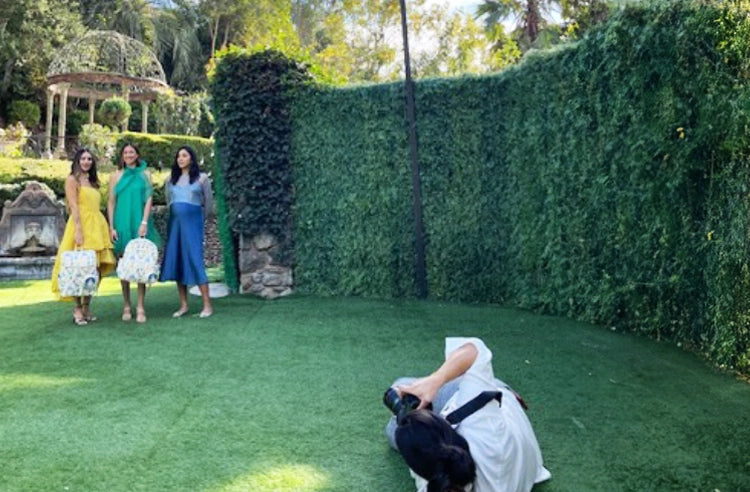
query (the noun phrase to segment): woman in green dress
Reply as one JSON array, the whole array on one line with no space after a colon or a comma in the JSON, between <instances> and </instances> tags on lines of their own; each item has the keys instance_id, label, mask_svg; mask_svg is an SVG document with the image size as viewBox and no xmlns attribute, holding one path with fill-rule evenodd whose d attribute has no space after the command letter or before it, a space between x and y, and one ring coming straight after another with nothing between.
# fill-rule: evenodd
<instances>
[{"instance_id":1,"label":"woman in green dress","mask_svg":"<svg viewBox=\"0 0 750 492\"><path fill-rule=\"evenodd\" d=\"M159 245L160 238L153 225L151 214L153 188L150 175L146 169L147 163L140 159L140 154L136 146L127 142L120 150L119 169L111 175L109 183L108 212L111 238L116 256L121 257L128 242L134 238L144 237ZM136 321L143 324L146 320L144 303L146 288L146 284L138 283L137 291ZM123 321L130 321L132 317L130 294L130 282L121 280L123 300Z\"/></svg>"}]
</instances>

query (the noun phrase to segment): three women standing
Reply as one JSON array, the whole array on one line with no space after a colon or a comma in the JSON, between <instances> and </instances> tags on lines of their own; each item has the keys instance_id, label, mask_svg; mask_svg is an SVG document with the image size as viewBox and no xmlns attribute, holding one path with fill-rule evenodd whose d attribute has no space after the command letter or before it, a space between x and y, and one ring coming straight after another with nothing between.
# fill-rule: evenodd
<instances>
[{"instance_id":1,"label":"three women standing","mask_svg":"<svg viewBox=\"0 0 750 492\"><path fill-rule=\"evenodd\" d=\"M108 212L111 239L114 245L114 251L117 256L121 257L128 242L134 238L145 237L158 245L161 241L152 221L151 214L153 188L150 175L146 169L146 162L140 160L140 153L135 145L129 143L124 145L120 152L119 169L111 175L109 183ZM122 320L128 321L132 319L132 313L130 293L130 282L121 280L123 303ZM136 321L143 324L146 320L145 308L144 304L146 288L146 284L138 283L137 291Z\"/></svg>"},{"instance_id":2,"label":"three women standing","mask_svg":"<svg viewBox=\"0 0 750 492\"><path fill-rule=\"evenodd\" d=\"M116 262L106 220L100 210L101 196L99 190L100 184L98 178L95 159L90 150L83 148L76 153L73 159L70 173L65 182L65 193L69 216L59 247L52 274L52 291L59 296L58 276L62 253L78 248L95 251L97 255L97 262L100 278L114 270ZM80 326L96 320L90 310L91 295L71 298L60 298L64 300L75 300L73 315L74 322Z\"/></svg>"},{"instance_id":3,"label":"three women standing","mask_svg":"<svg viewBox=\"0 0 750 492\"><path fill-rule=\"evenodd\" d=\"M200 172L195 153L191 147L183 146L177 151L171 171L171 176L166 185L166 195L169 213L167 241L161 266L160 281L176 280L181 307L172 315L176 318L182 316L189 311L187 291L187 285L198 285L202 298L203 305L199 317L204 318L210 316L213 312L209 295L208 280L204 264L203 244L204 240L204 223L207 216L213 214L213 197L208 176Z\"/></svg>"}]
</instances>

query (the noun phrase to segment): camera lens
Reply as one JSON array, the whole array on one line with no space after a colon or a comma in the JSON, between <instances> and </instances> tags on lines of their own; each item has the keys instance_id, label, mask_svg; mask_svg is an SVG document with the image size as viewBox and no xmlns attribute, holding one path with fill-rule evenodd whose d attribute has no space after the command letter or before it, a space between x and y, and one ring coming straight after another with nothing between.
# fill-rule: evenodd
<instances>
[{"instance_id":1,"label":"camera lens","mask_svg":"<svg viewBox=\"0 0 750 492\"><path fill-rule=\"evenodd\" d=\"M388 388L383 396L383 403L394 415L398 414L403 405L397 391L393 388Z\"/></svg>"}]
</instances>

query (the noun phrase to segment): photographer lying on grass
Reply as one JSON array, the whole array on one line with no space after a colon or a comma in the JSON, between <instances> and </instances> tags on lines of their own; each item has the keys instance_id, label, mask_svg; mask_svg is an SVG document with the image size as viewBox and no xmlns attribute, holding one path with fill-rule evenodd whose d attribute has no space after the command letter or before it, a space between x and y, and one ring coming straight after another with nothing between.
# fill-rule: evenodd
<instances>
[{"instance_id":1,"label":"photographer lying on grass","mask_svg":"<svg viewBox=\"0 0 750 492\"><path fill-rule=\"evenodd\" d=\"M531 425L525 413L523 400L504 383L494 377L491 363L493 354L479 338L447 338L445 342L446 361L434 372L425 378L400 378L384 396L384 403L395 413L386 426L386 434L392 446L399 451L409 467L419 492L442 492L463 491L478 492L529 491L535 484L550 478L550 473L543 465L541 452Z\"/></svg>"}]
</instances>

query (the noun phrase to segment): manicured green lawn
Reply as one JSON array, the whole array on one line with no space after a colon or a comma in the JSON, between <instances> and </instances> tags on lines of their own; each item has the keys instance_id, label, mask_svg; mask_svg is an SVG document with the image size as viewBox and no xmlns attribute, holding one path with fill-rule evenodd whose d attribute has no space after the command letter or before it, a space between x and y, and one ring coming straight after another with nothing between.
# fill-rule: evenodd
<instances>
[{"instance_id":1,"label":"manicured green lawn","mask_svg":"<svg viewBox=\"0 0 750 492\"><path fill-rule=\"evenodd\" d=\"M100 322L81 328L71 322L70 305L50 300L47 282L0 283L0 491L408 491L414 488L404 465L381 436L388 413L380 401L383 390L398 376L424 374L442 362L443 336L470 335L482 337L494 352L496 373L525 396L552 480L536 491L685 490L750 491L750 384L710 368L693 355L672 346L560 318L540 316L513 309L428 302L294 297L269 302L242 295L216 300L214 317L170 319L178 300L172 284L152 288L147 298L149 321L145 326L119 321L120 302L116 280L108 277L94 306ZM198 298L192 298L194 313L199 310Z\"/></svg>"}]
</instances>

